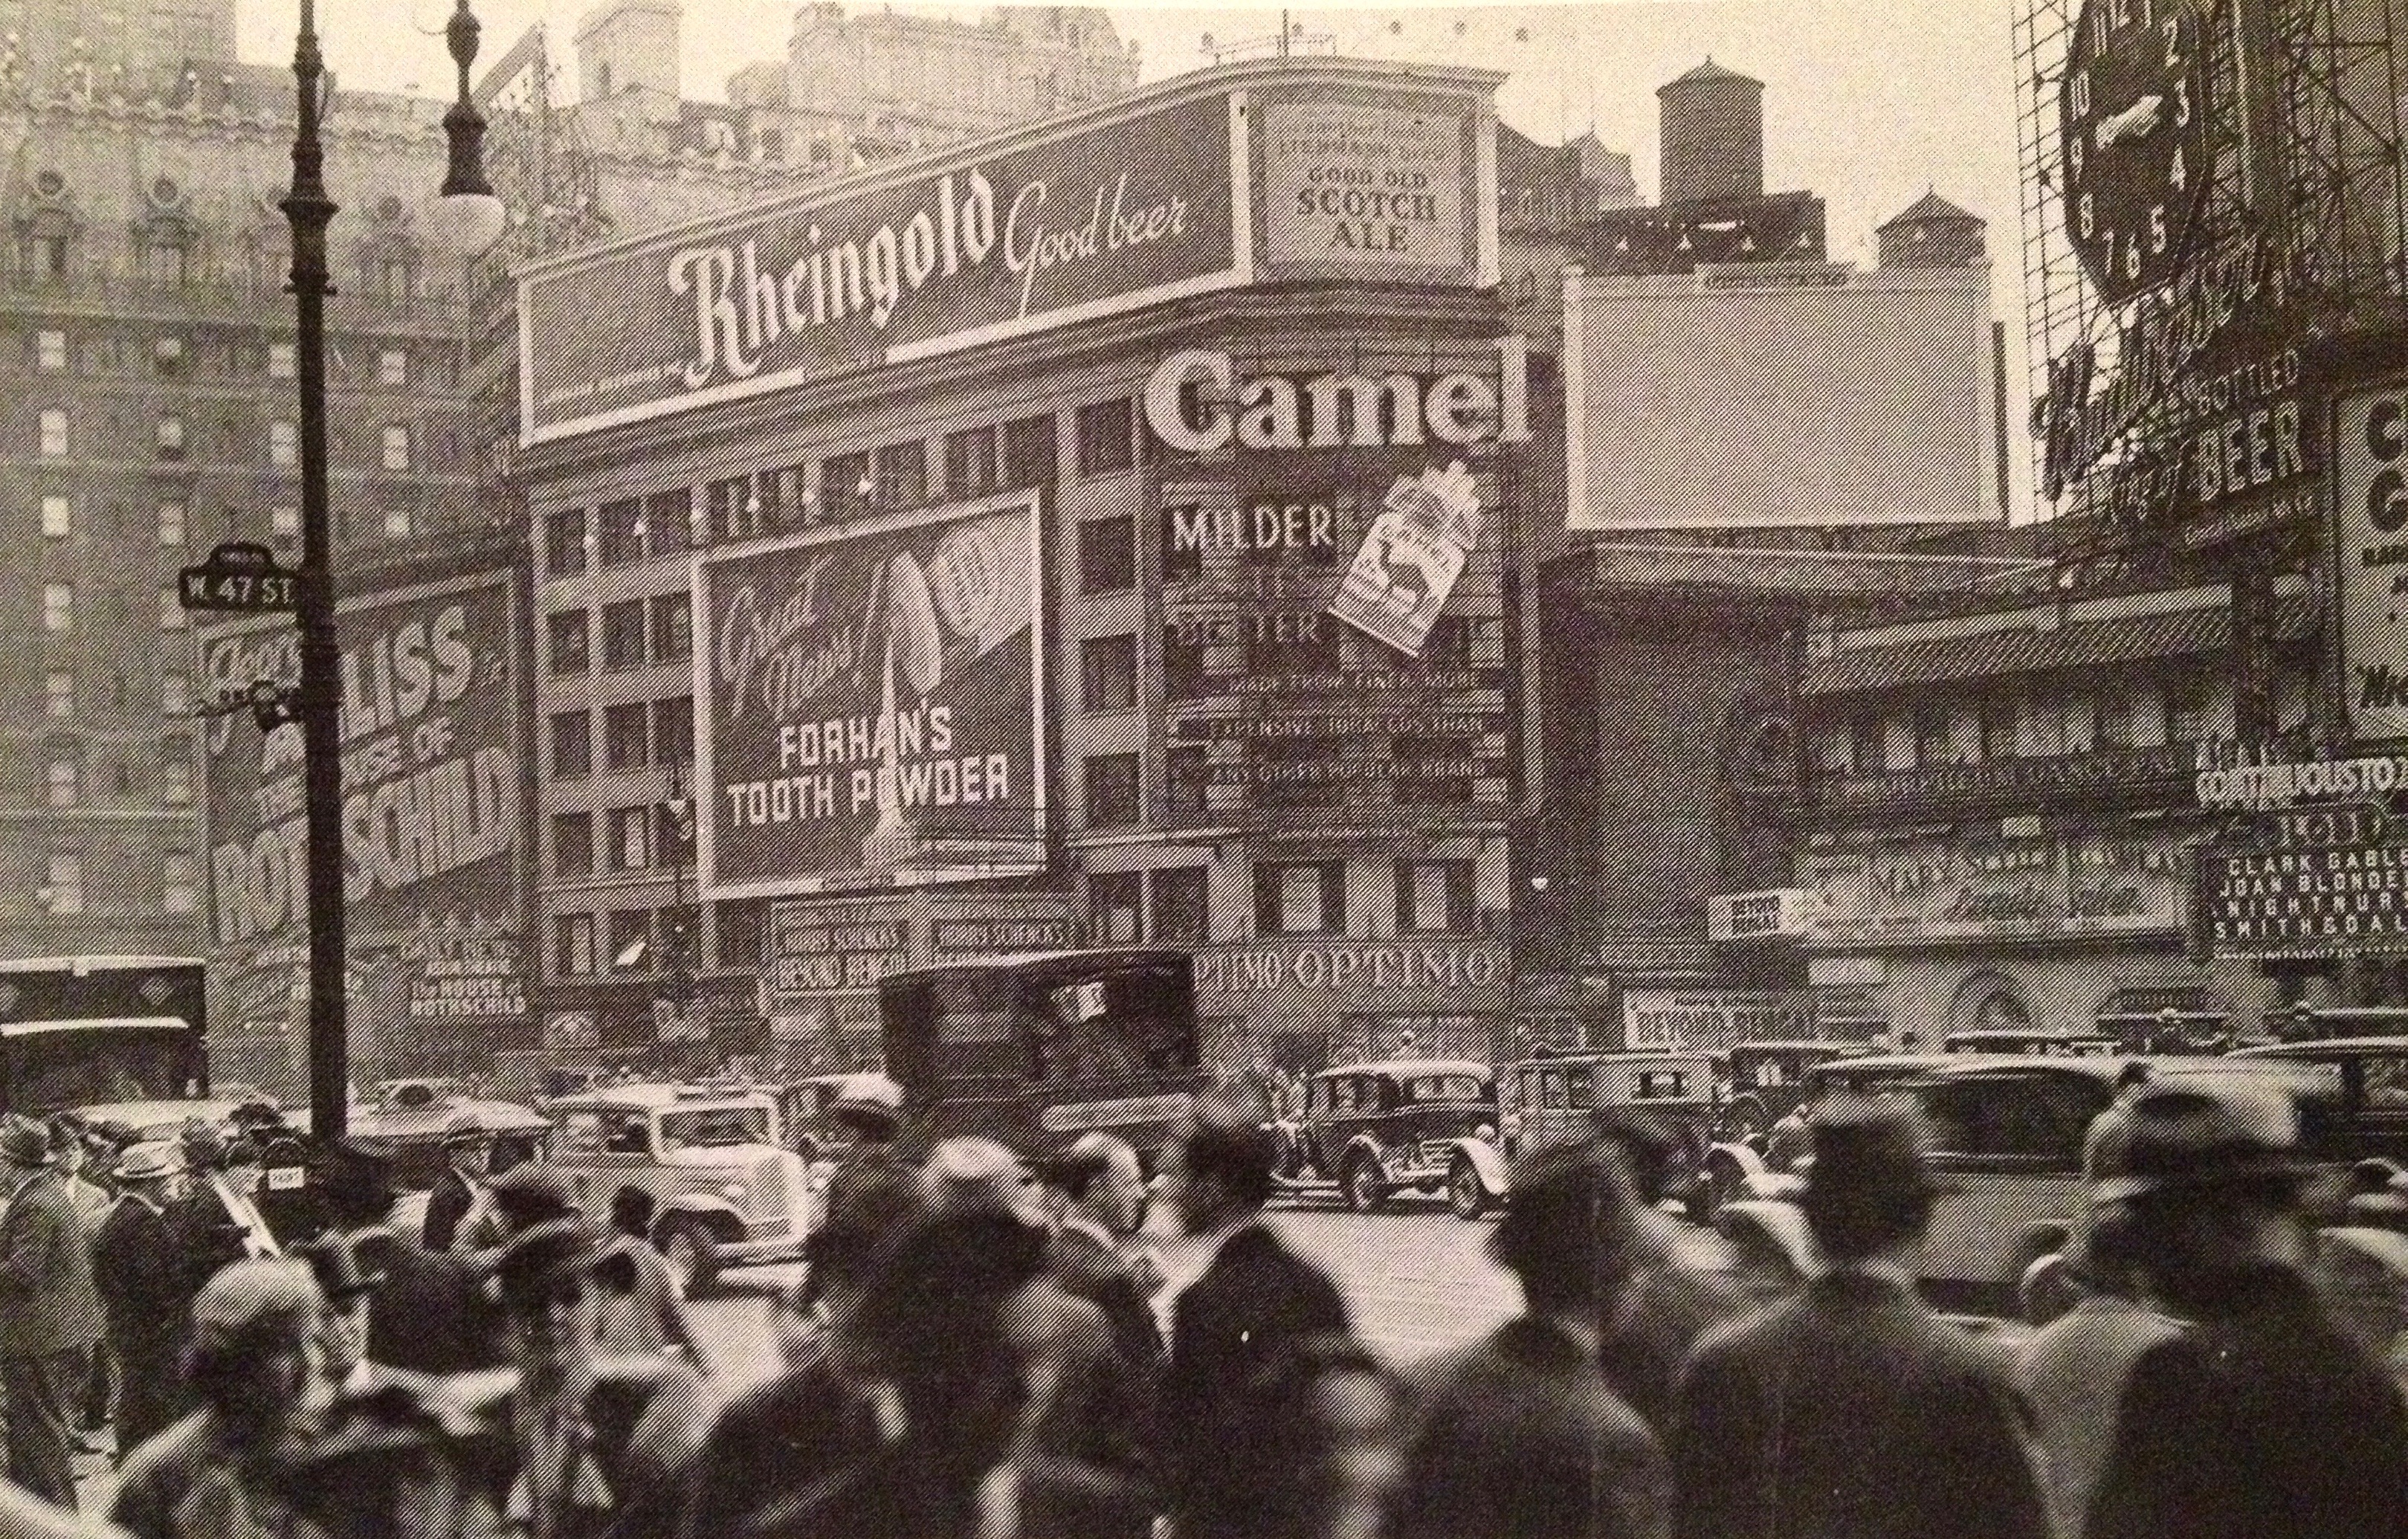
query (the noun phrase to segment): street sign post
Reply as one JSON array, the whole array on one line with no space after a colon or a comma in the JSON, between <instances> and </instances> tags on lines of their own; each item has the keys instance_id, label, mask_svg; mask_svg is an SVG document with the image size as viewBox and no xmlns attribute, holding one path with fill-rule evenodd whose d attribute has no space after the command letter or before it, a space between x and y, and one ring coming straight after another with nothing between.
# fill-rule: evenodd
<instances>
[{"instance_id":1,"label":"street sign post","mask_svg":"<svg viewBox=\"0 0 2408 1539\"><path fill-rule=\"evenodd\" d=\"M179 568L179 601L185 610L259 613L294 613L298 608L299 573L280 567L269 548L252 542L234 541L218 544L201 565Z\"/></svg>"}]
</instances>

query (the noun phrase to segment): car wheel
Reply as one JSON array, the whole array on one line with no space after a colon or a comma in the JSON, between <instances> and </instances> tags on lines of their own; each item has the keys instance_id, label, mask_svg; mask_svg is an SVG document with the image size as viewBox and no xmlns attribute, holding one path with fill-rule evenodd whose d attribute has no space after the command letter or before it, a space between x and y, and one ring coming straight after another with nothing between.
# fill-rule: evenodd
<instances>
[{"instance_id":1,"label":"car wheel","mask_svg":"<svg viewBox=\"0 0 2408 1539\"><path fill-rule=\"evenodd\" d=\"M1368 1213L1380 1205L1387 1195L1378 1162L1366 1155L1356 1155L1346 1161L1342 1171L1340 1183L1348 1209L1357 1213Z\"/></svg>"},{"instance_id":2,"label":"car wheel","mask_svg":"<svg viewBox=\"0 0 2408 1539\"><path fill-rule=\"evenodd\" d=\"M714 1235L706 1222L691 1215L674 1215L662 1221L655 1232L655 1243L668 1263L669 1271L683 1298L694 1300L708 1297L717 1282L720 1266Z\"/></svg>"},{"instance_id":3,"label":"car wheel","mask_svg":"<svg viewBox=\"0 0 2408 1539\"><path fill-rule=\"evenodd\" d=\"M1460 1219L1470 1221L1479 1219L1485 1213L1490 1201L1489 1194L1478 1171L1469 1159L1457 1158L1451 1169L1448 1185L1448 1199L1451 1211Z\"/></svg>"}]
</instances>

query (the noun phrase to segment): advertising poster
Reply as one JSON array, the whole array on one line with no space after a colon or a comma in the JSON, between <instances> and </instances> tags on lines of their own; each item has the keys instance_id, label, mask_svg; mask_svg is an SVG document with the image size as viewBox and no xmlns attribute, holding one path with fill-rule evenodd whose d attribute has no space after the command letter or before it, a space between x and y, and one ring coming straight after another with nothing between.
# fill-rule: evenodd
<instances>
[{"instance_id":1,"label":"advertising poster","mask_svg":"<svg viewBox=\"0 0 2408 1539\"><path fill-rule=\"evenodd\" d=\"M2360 742L2408 739L2408 381L2341 396L2335 408L2333 451L2336 583L2340 614L2344 697L2351 732Z\"/></svg>"},{"instance_id":2,"label":"advertising poster","mask_svg":"<svg viewBox=\"0 0 2408 1539\"><path fill-rule=\"evenodd\" d=\"M1226 93L1164 104L1150 112L916 168L704 225L688 225L530 275L522 288L523 434L528 445L892 362L928 356L1239 283L1251 261L1235 211L1233 147L1244 131Z\"/></svg>"},{"instance_id":3,"label":"advertising poster","mask_svg":"<svg viewBox=\"0 0 2408 1539\"><path fill-rule=\"evenodd\" d=\"M521 682L514 661L511 576L504 570L346 598L338 607L347 942L355 969L395 985L394 1026L454 1035L462 1028L529 1019L519 870L526 841ZM249 711L208 718L204 734L212 951L245 1014L280 1019L301 995L294 984L307 963L307 850L301 732L296 723L263 734ZM272 621L208 631L200 640L205 692L242 688L261 677L293 683L298 673L296 631Z\"/></svg>"},{"instance_id":4,"label":"advertising poster","mask_svg":"<svg viewBox=\"0 0 2408 1539\"><path fill-rule=\"evenodd\" d=\"M916 884L1030 871L1041 863L1045 809L1039 530L1036 497L1025 495L816 535L703 563L697 604L710 641L697 654L697 693L706 704L701 861L706 895L718 898Z\"/></svg>"},{"instance_id":5,"label":"advertising poster","mask_svg":"<svg viewBox=\"0 0 2408 1539\"><path fill-rule=\"evenodd\" d=\"M1266 237L1271 262L1466 269L1469 258L1464 182L1466 124L1463 117L1398 106L1323 101L1269 103L1265 108Z\"/></svg>"},{"instance_id":6,"label":"advertising poster","mask_svg":"<svg viewBox=\"0 0 2408 1539\"><path fill-rule=\"evenodd\" d=\"M1480 528L1479 503L1472 478L1460 460L1444 470L1426 469L1420 478L1399 477L1390 490L1327 612L1410 656L1419 656L1477 541Z\"/></svg>"}]
</instances>

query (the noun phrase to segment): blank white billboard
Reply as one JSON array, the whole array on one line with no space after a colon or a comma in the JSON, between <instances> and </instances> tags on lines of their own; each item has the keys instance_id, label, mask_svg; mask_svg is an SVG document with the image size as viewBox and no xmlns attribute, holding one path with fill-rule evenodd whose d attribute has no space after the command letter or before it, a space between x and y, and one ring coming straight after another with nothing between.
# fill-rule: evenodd
<instances>
[{"instance_id":1,"label":"blank white billboard","mask_svg":"<svg viewBox=\"0 0 2408 1539\"><path fill-rule=\"evenodd\" d=\"M1838 266L1712 267L1685 277L1598 278L1567 271L1564 356L1569 527L1575 530L1717 529L1955 523L2002 520L1997 484L1996 390L1987 268L1912 268L1860 272Z\"/></svg>"}]
</instances>

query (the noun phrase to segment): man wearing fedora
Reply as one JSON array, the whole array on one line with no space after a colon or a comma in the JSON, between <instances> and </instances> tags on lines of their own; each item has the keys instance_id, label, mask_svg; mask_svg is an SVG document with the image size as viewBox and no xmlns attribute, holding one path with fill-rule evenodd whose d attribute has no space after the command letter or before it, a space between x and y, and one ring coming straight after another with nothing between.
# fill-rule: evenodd
<instances>
[{"instance_id":1,"label":"man wearing fedora","mask_svg":"<svg viewBox=\"0 0 2408 1539\"><path fill-rule=\"evenodd\" d=\"M423 1374L439 1374L499 1366L503 1359L498 1318L473 1265L460 1256L425 1250L413 1237L397 1232L390 1224L397 1200L391 1157L368 1145L345 1139L323 1152L314 1176L332 1233L350 1241L361 1270L382 1279L367 1302L367 1354L372 1360Z\"/></svg>"},{"instance_id":2,"label":"man wearing fedora","mask_svg":"<svg viewBox=\"0 0 2408 1539\"><path fill-rule=\"evenodd\" d=\"M435 1252L453 1251L461 1230L473 1215L490 1209L487 1183L494 1139L475 1112L460 1112L448 1121L442 1143L448 1167L435 1181L425 1211L422 1239L425 1249Z\"/></svg>"},{"instance_id":3,"label":"man wearing fedora","mask_svg":"<svg viewBox=\"0 0 2408 1539\"><path fill-rule=\"evenodd\" d=\"M116 1422L119 1460L170 1424L179 1413L180 1363L188 1294L167 1208L167 1191L181 1168L176 1146L163 1141L134 1144L120 1157L114 1176L121 1194L101 1225L93 1245L95 1279L106 1314L108 1342L121 1370Z\"/></svg>"},{"instance_id":4,"label":"man wearing fedora","mask_svg":"<svg viewBox=\"0 0 2408 1539\"><path fill-rule=\"evenodd\" d=\"M2097 1119L2090 1141L2093 1207L2125 1226L2140 1290L2158 1309L2189 1324L2138 1356L2126 1378L2113 1440L2089 1504L2086 1532L2092 1539L2180 1534L2188 1539L2336 1539L2400 1534L2408 1523L2408 1410L2391 1379L2325 1312L2304 1273L2313 1243L2302 1215L2297 1107L2286 1091L2243 1074L2187 1074L2140 1088Z\"/></svg>"},{"instance_id":5,"label":"man wearing fedora","mask_svg":"<svg viewBox=\"0 0 2408 1539\"><path fill-rule=\"evenodd\" d=\"M1844 1534L1856 1539L2047 1539L2050 1528L2005 1362L1937 1316L1918 1296L1912 1257L1929 1218L1935 1194L1923 1166L1924 1127L1911 1106L1834 1094L1813 1113L1814 1158L1799 1205L1827 1267L1798 1298L1705 1338L1678 1388L1669 1445L1675 1480L1675 1532L1684 1539L1786 1539Z\"/></svg>"},{"instance_id":6,"label":"man wearing fedora","mask_svg":"<svg viewBox=\"0 0 2408 1539\"><path fill-rule=\"evenodd\" d=\"M91 1351L101 1336L102 1309L94 1286L89 1241L56 1164L48 1128L13 1114L0 1127L0 1179L9 1197L0 1218L0 1394L6 1394L8 1468L16 1482L41 1498L72 1510L76 1505L71 1425L89 1371Z\"/></svg>"}]
</instances>

